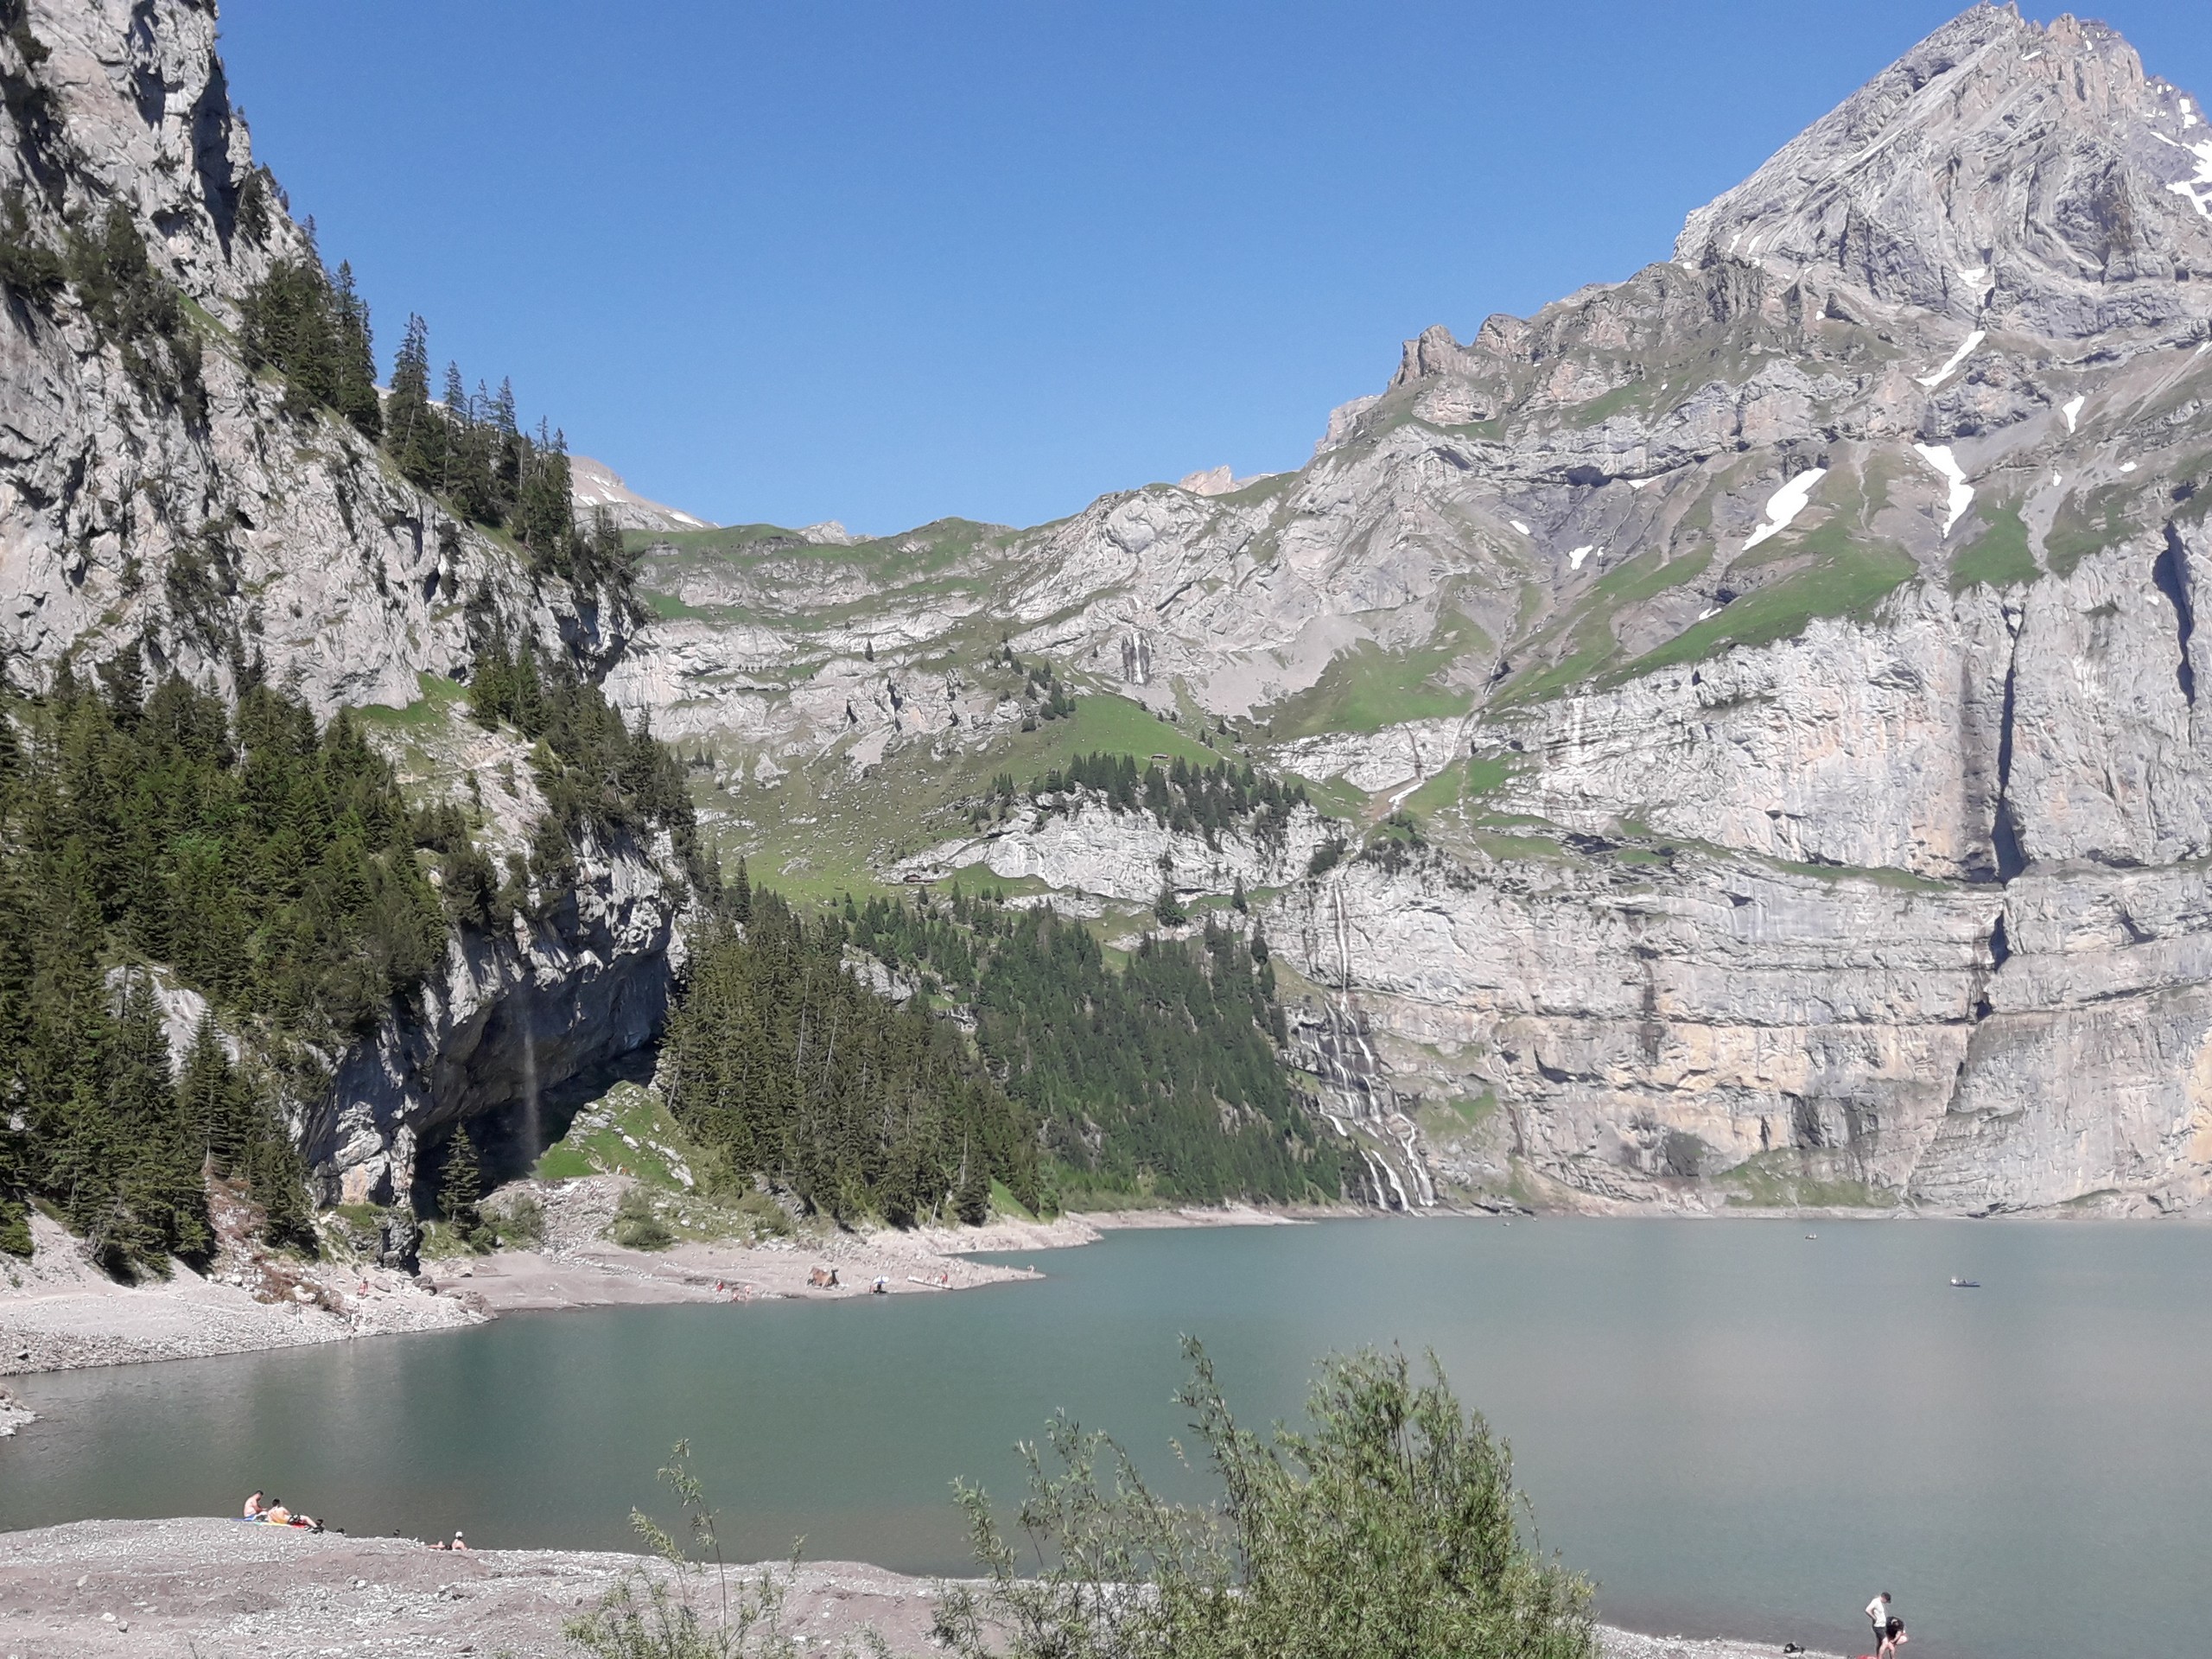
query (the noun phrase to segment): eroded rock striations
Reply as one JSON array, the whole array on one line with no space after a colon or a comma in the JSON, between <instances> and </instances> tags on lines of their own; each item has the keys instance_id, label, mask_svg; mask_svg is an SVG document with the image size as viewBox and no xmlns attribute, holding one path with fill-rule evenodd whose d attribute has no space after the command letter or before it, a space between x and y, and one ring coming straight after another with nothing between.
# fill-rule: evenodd
<instances>
[{"instance_id":1,"label":"eroded rock striations","mask_svg":"<svg viewBox=\"0 0 2212 1659\"><path fill-rule=\"evenodd\" d=\"M1670 260L1459 340L1439 327L1410 342L1388 388L1338 410L1311 461L1293 474L1126 491L1036 531L948 524L843 550L739 537L664 548L652 575L686 614L614 675L619 694L715 751L731 819L762 823L747 793L810 767L817 780L912 772L1001 747L1031 705L980 677L975 641L1047 659L1274 765L1421 818L1319 874L1268 871L1267 930L1375 1062L1357 1079L1374 1111L1421 1131L1445 1189L1587 1205L1836 1203L1956 1210L2191 1211L2212 1194L2212 736L2204 617L2212 601L2212 124L2103 26L1976 5L1688 220ZM906 868L969 861L1069 894L1128 900L1158 868L1217 892L1250 868L1094 810L944 843Z\"/></svg>"}]
</instances>

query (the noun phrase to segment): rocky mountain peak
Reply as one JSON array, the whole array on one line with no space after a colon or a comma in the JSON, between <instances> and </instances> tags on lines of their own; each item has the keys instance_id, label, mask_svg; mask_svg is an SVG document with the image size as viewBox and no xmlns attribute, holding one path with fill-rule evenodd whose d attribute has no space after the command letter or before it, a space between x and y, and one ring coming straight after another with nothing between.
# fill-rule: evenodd
<instances>
[{"instance_id":1,"label":"rocky mountain peak","mask_svg":"<svg viewBox=\"0 0 2212 1659\"><path fill-rule=\"evenodd\" d=\"M605 512L623 529L677 532L715 528L712 522L644 496L629 488L624 478L602 461L581 454L569 458L573 503L579 518L587 520L595 512Z\"/></svg>"},{"instance_id":2,"label":"rocky mountain peak","mask_svg":"<svg viewBox=\"0 0 2212 1659\"><path fill-rule=\"evenodd\" d=\"M2212 314L2212 133L2199 100L2145 72L2134 50L2110 28L2064 16L2039 26L2009 7L1979 4L1937 30L1785 147L1743 183L1689 215L1675 251L1677 263L1695 267L1734 259L1786 276L1812 273L1849 285L1877 302L2069 340L2126 327L2163 328Z\"/></svg>"}]
</instances>

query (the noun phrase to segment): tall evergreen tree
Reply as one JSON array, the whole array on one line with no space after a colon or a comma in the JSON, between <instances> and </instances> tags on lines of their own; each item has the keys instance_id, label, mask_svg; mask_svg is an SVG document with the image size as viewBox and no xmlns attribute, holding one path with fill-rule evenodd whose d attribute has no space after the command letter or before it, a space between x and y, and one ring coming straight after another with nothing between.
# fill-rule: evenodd
<instances>
[{"instance_id":1,"label":"tall evergreen tree","mask_svg":"<svg viewBox=\"0 0 2212 1659\"><path fill-rule=\"evenodd\" d=\"M333 407L372 443L380 439L383 430L383 411L376 385L376 370L368 306L358 294L349 263L341 263L332 290L336 374Z\"/></svg>"},{"instance_id":2,"label":"tall evergreen tree","mask_svg":"<svg viewBox=\"0 0 2212 1659\"><path fill-rule=\"evenodd\" d=\"M396 357L386 416L386 442L396 465L410 481L423 487L439 487L444 478L444 426L430 409L427 327L422 316L410 315L402 344Z\"/></svg>"},{"instance_id":3,"label":"tall evergreen tree","mask_svg":"<svg viewBox=\"0 0 2212 1659\"><path fill-rule=\"evenodd\" d=\"M459 1240L472 1248L477 1248L486 1231L479 1207L481 1196L481 1167L474 1144L464 1126L456 1123L448 1138L442 1171L438 1200L439 1211Z\"/></svg>"},{"instance_id":4,"label":"tall evergreen tree","mask_svg":"<svg viewBox=\"0 0 2212 1659\"><path fill-rule=\"evenodd\" d=\"M547 436L541 424L538 442L531 447L527 468L521 475L514 514L514 534L532 552L534 568L550 571L567 561L575 537L569 463L564 436Z\"/></svg>"}]
</instances>

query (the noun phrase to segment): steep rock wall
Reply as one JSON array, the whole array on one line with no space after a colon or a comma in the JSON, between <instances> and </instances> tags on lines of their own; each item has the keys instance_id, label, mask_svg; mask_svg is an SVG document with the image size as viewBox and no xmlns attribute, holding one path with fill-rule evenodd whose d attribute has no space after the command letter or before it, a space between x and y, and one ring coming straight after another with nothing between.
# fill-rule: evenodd
<instances>
[{"instance_id":1,"label":"steep rock wall","mask_svg":"<svg viewBox=\"0 0 2212 1659\"><path fill-rule=\"evenodd\" d=\"M683 927L690 900L664 837L656 849L626 842L587 849L575 892L545 917L517 919L507 934L460 933L451 941L442 972L424 988L414 1017L391 1020L342 1056L329 1089L303 1113L301 1144L329 1201L385 1203L405 1198L416 1179L418 1147L456 1120L488 1114L515 1119L524 1134L543 1096L646 1046L658 1036L687 951Z\"/></svg>"},{"instance_id":2,"label":"steep rock wall","mask_svg":"<svg viewBox=\"0 0 2212 1659\"><path fill-rule=\"evenodd\" d=\"M189 0L28 0L20 26L0 35L0 191L17 215L5 232L19 272L39 251L55 259L118 207L143 241L155 276L182 295L201 393L132 367L135 342L68 281L7 286L0 314L0 670L17 689L43 689L65 658L81 669L137 645L152 666L226 691L253 659L325 717L340 708L416 703L423 675L466 677L477 639L492 629L601 673L628 648L627 625L402 480L376 448L334 416L285 411L283 383L245 366L238 346L241 300L280 261L314 255L272 179L257 170L217 53L215 7ZM422 1001L333 1061L333 1083L321 1099L295 1103L305 1149L334 1197L404 1193L422 1134L591 1071L654 1034L682 952L685 890L670 849L587 849L579 890L561 912L498 940L458 933ZM539 810L524 747L499 757L519 788L481 790L493 843L519 845Z\"/></svg>"}]
</instances>

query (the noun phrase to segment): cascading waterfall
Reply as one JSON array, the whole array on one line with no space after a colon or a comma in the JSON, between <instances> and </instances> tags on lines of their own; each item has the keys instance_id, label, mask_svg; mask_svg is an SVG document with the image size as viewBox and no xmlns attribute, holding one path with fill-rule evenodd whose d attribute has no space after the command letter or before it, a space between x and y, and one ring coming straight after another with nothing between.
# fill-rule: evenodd
<instances>
[{"instance_id":1,"label":"cascading waterfall","mask_svg":"<svg viewBox=\"0 0 2212 1659\"><path fill-rule=\"evenodd\" d=\"M1376 1207L1402 1211L1432 1208L1439 1203L1420 1143L1420 1130L1382 1079L1384 1068L1351 996L1349 924L1340 880L1329 886L1330 917L1338 958L1338 986L1324 998L1318 1024L1300 1027L1297 1046L1307 1052L1307 1068L1321 1086L1317 1104L1335 1131L1359 1149Z\"/></svg>"}]
</instances>

